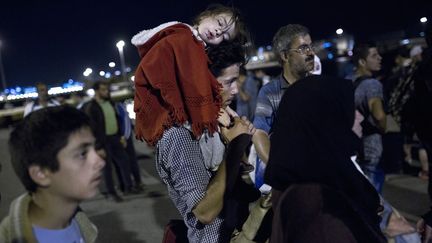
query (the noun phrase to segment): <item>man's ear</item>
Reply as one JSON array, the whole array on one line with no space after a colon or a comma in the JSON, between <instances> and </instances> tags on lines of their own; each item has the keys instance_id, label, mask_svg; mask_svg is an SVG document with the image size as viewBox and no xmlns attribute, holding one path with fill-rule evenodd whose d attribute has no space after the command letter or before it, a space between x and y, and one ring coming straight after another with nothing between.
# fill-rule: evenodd
<instances>
[{"instance_id":1,"label":"man's ear","mask_svg":"<svg viewBox=\"0 0 432 243\"><path fill-rule=\"evenodd\" d=\"M279 54L281 59L284 63L288 61L288 55L286 51L281 51Z\"/></svg>"},{"instance_id":2,"label":"man's ear","mask_svg":"<svg viewBox=\"0 0 432 243\"><path fill-rule=\"evenodd\" d=\"M32 180L37 184L44 187L49 186L51 182L50 174L51 174L49 170L48 169L44 169L37 165L31 165L28 170L29 172L29 174Z\"/></svg>"},{"instance_id":3,"label":"man's ear","mask_svg":"<svg viewBox=\"0 0 432 243\"><path fill-rule=\"evenodd\" d=\"M359 63L363 68L366 64L366 61L363 59L359 59Z\"/></svg>"}]
</instances>

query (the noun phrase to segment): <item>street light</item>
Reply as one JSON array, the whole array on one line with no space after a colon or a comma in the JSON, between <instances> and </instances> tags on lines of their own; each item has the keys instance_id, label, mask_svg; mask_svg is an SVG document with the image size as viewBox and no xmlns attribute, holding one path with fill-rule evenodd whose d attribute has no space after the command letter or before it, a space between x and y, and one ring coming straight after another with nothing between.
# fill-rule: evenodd
<instances>
[{"instance_id":1,"label":"street light","mask_svg":"<svg viewBox=\"0 0 432 243\"><path fill-rule=\"evenodd\" d=\"M119 51L120 58L121 64L121 72L123 77L123 81L126 82L127 82L126 72L125 67L125 60L124 56L123 47L125 46L125 42L123 40L119 40L116 45Z\"/></svg>"},{"instance_id":2,"label":"street light","mask_svg":"<svg viewBox=\"0 0 432 243\"><path fill-rule=\"evenodd\" d=\"M86 69L83 73L84 76L87 77L94 71L90 68L86 68Z\"/></svg>"},{"instance_id":3,"label":"street light","mask_svg":"<svg viewBox=\"0 0 432 243\"><path fill-rule=\"evenodd\" d=\"M5 91L7 88L7 87L5 75L3 64L1 56L2 42L0 39L0 70L2 82L3 88Z\"/></svg>"},{"instance_id":4,"label":"street light","mask_svg":"<svg viewBox=\"0 0 432 243\"><path fill-rule=\"evenodd\" d=\"M117 65L116 64L115 62L111 62L107 65L109 65L109 67L113 68Z\"/></svg>"},{"instance_id":5,"label":"street light","mask_svg":"<svg viewBox=\"0 0 432 243\"><path fill-rule=\"evenodd\" d=\"M342 35L343 33L343 29L339 28L336 30L336 34L338 35Z\"/></svg>"},{"instance_id":6,"label":"street light","mask_svg":"<svg viewBox=\"0 0 432 243\"><path fill-rule=\"evenodd\" d=\"M429 20L425 17L421 17L423 18L420 18L420 22L423 23L425 23Z\"/></svg>"}]
</instances>

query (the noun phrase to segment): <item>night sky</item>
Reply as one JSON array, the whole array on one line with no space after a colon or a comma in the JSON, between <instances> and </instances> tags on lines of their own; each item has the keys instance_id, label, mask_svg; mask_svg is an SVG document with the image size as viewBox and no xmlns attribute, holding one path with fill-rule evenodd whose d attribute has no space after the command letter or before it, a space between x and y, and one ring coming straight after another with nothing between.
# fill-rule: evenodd
<instances>
[{"instance_id":1,"label":"night sky","mask_svg":"<svg viewBox=\"0 0 432 243\"><path fill-rule=\"evenodd\" d=\"M125 57L127 65L134 68L139 61L136 48L130 44L131 37L139 31L154 27L164 22L175 20L190 23L192 18L210 3L215 1L170 0L140 1L84 1L80 0L60 1L2 1L0 8L0 38L2 42L1 53L8 85L31 85L37 82L44 82L48 84L60 83L72 79L83 80L82 74L86 67L91 67L96 74L102 70L109 71L108 62L113 61L119 64L119 55L115 43L119 40L125 40ZM416 28L420 26L419 18L425 16L432 22L432 1L411 0L397 6L394 5L396 1L319 1L234 0L216 2L233 4L245 14L256 45L268 45L278 28L289 23L300 23L310 28L313 40L332 36L338 27L358 38L364 39L383 33L411 28Z\"/></svg>"}]
</instances>

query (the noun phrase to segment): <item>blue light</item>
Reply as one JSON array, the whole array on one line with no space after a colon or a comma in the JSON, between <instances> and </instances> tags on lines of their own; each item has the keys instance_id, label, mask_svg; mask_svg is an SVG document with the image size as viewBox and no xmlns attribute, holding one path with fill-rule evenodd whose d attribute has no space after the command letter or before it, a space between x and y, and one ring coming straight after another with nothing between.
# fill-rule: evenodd
<instances>
[{"instance_id":1,"label":"blue light","mask_svg":"<svg viewBox=\"0 0 432 243\"><path fill-rule=\"evenodd\" d=\"M403 45L407 45L411 42L410 41L409 39L403 39L405 40L401 40L400 43Z\"/></svg>"},{"instance_id":2,"label":"blue light","mask_svg":"<svg viewBox=\"0 0 432 243\"><path fill-rule=\"evenodd\" d=\"M7 94L11 93L10 92L10 89L6 89L3 91Z\"/></svg>"},{"instance_id":3,"label":"blue light","mask_svg":"<svg viewBox=\"0 0 432 243\"><path fill-rule=\"evenodd\" d=\"M329 60L333 59L334 55L331 53L330 53L327 55L328 59L331 59Z\"/></svg>"},{"instance_id":4,"label":"blue light","mask_svg":"<svg viewBox=\"0 0 432 243\"><path fill-rule=\"evenodd\" d=\"M74 82L74 80L70 79L68 81L69 84L73 84Z\"/></svg>"},{"instance_id":5,"label":"blue light","mask_svg":"<svg viewBox=\"0 0 432 243\"><path fill-rule=\"evenodd\" d=\"M323 48L328 48L332 46L332 43L328 42L324 42L323 44Z\"/></svg>"},{"instance_id":6,"label":"blue light","mask_svg":"<svg viewBox=\"0 0 432 243\"><path fill-rule=\"evenodd\" d=\"M36 87L26 87L28 88L24 88L24 92L25 94L30 93L35 93L36 91Z\"/></svg>"},{"instance_id":7,"label":"blue light","mask_svg":"<svg viewBox=\"0 0 432 243\"><path fill-rule=\"evenodd\" d=\"M19 93L22 91L21 87L17 86L15 89L16 92Z\"/></svg>"}]
</instances>

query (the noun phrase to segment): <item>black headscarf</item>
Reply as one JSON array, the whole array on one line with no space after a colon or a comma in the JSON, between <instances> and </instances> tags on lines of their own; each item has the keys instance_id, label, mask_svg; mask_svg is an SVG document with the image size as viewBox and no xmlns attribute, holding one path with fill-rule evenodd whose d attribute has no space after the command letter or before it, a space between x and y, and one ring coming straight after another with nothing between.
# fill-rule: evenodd
<instances>
[{"instance_id":1,"label":"black headscarf","mask_svg":"<svg viewBox=\"0 0 432 243\"><path fill-rule=\"evenodd\" d=\"M340 192L347 197L361 214L366 216L375 223L379 220L376 214L379 207L379 197L372 185L366 179L355 167L350 158L355 152L359 144L359 140L351 130L354 120L355 109L354 104L354 89L351 81L334 77L318 76L310 76L298 81L286 90L279 107L275 122L272 129L270 155L265 174L265 182L278 190L283 191L292 184L313 183L318 183L326 185Z\"/></svg>"}]
</instances>

